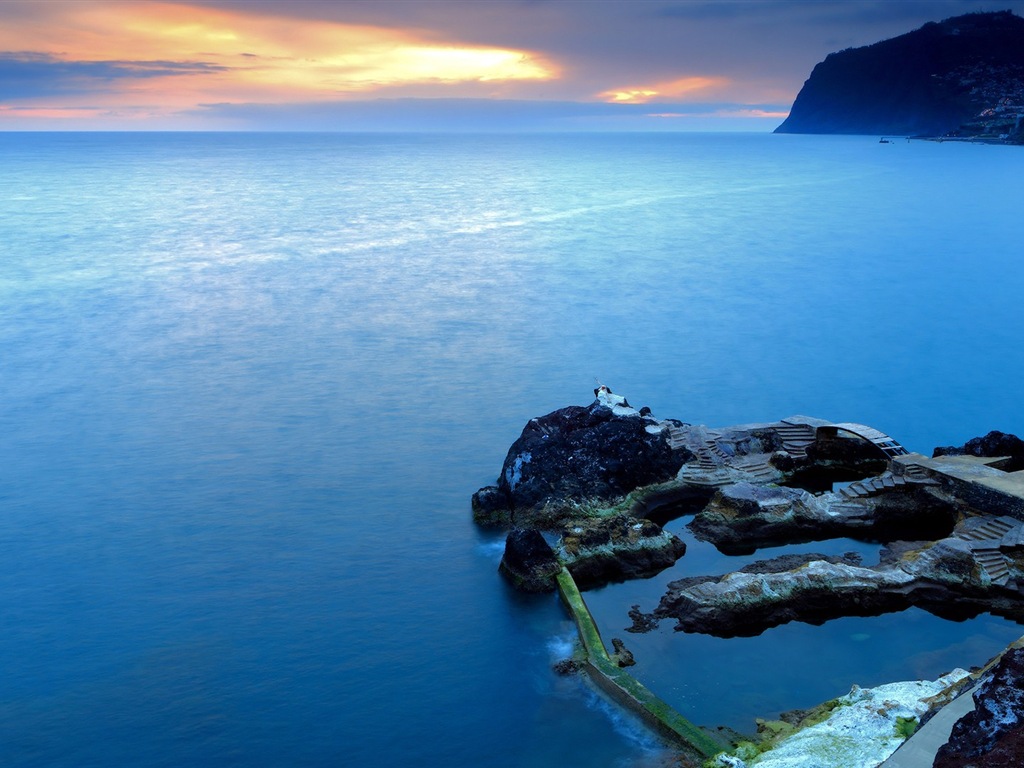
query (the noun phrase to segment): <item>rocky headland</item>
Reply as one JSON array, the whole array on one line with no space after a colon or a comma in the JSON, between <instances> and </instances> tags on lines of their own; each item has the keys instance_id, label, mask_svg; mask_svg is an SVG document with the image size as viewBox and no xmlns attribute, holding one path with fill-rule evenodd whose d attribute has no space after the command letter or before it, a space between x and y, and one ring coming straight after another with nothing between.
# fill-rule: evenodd
<instances>
[{"instance_id":1,"label":"rocky headland","mask_svg":"<svg viewBox=\"0 0 1024 768\"><path fill-rule=\"evenodd\" d=\"M798 95L786 120L775 132L779 133L898 135L971 139L1024 144L1024 20L1009 11L968 14L926 24L917 30L875 44L833 53L816 65Z\"/></svg>"},{"instance_id":2,"label":"rocky headland","mask_svg":"<svg viewBox=\"0 0 1024 768\"><path fill-rule=\"evenodd\" d=\"M955 447L938 447L931 457L909 452L890 437L864 425L793 416L777 421L713 429L672 419L659 419L602 386L588 407L571 406L531 420L508 452L497 483L473 495L474 518L481 525L507 527L506 551L499 570L518 588L528 591L550 591L563 567L584 588L660 573L686 554L682 540L660 527L668 521L692 515L688 527L697 539L712 543L725 554L748 554L767 546L847 537L885 543L879 564L865 567L856 556L786 555L757 562L731 573L698 576L670 582L657 607L630 610L631 631L648 631L669 618L677 630L725 637L754 635L790 620L817 624L844 616L875 615L915 606L955 621L989 611L1024 623L1024 441L997 431Z\"/></svg>"}]
</instances>

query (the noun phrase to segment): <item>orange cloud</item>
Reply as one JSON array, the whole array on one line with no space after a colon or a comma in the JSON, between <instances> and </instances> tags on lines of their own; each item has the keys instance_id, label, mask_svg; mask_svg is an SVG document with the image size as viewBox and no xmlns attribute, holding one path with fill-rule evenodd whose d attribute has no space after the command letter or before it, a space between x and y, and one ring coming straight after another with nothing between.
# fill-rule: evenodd
<instances>
[{"instance_id":1,"label":"orange cloud","mask_svg":"<svg viewBox=\"0 0 1024 768\"><path fill-rule=\"evenodd\" d=\"M725 109L699 113L679 113L675 112L647 113L647 117L672 119L679 118L706 118L710 117L723 118L764 118L783 119L789 116L788 112L750 108L748 109Z\"/></svg>"},{"instance_id":2,"label":"orange cloud","mask_svg":"<svg viewBox=\"0 0 1024 768\"><path fill-rule=\"evenodd\" d=\"M717 88L722 88L731 84L729 78L721 77L690 76L653 85L629 87L613 89L597 94L599 98L611 103L643 104L655 100L684 100L693 94L705 92Z\"/></svg>"},{"instance_id":3,"label":"orange cloud","mask_svg":"<svg viewBox=\"0 0 1024 768\"><path fill-rule=\"evenodd\" d=\"M68 105L133 103L183 107L205 102L271 102L331 100L401 86L552 80L560 75L556 66L531 52L430 39L415 31L292 18L261 12L217 9L171 2L60 2L21 4L30 20L0 28L0 50L27 51L69 64L104 62L119 65L118 78L89 78L83 67L77 73L78 99L64 89ZM186 62L203 65L174 71L161 67L156 74L142 72L146 64L181 64Z\"/></svg>"}]
</instances>

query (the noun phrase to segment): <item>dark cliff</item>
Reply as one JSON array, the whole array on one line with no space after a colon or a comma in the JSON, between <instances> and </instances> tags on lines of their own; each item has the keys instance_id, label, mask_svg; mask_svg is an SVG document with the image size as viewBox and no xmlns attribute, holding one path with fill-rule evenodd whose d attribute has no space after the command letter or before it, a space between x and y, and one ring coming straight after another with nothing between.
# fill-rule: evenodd
<instances>
[{"instance_id":1,"label":"dark cliff","mask_svg":"<svg viewBox=\"0 0 1024 768\"><path fill-rule=\"evenodd\" d=\"M956 135L961 126L973 122L967 134L994 133L1000 135L1018 133L1024 106L1024 20L1009 11L969 14L926 25L910 33L872 45L831 54L814 69L795 100L790 115L775 132L780 133L925 135L932 136Z\"/></svg>"}]
</instances>

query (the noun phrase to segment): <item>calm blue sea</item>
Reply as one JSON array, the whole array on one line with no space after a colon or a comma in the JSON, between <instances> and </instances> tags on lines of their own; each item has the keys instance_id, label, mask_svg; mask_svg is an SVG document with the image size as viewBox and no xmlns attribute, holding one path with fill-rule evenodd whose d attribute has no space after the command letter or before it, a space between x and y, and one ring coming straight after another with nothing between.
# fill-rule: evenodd
<instances>
[{"instance_id":1,"label":"calm blue sea","mask_svg":"<svg viewBox=\"0 0 1024 768\"><path fill-rule=\"evenodd\" d=\"M572 626L555 598L517 595L495 573L503 538L471 524L469 494L496 478L506 451L530 417L591 400L595 377L658 415L716 426L803 414L876 426L921 452L996 429L1024 434L1020 403L1024 220L1020 213L1023 149L921 142L880 145L875 138L751 135L418 136L5 133L0 141L0 762L12 766L644 766L659 759L657 743L577 680L557 678L549 666L572 646ZM661 630L646 636L623 635L631 603L651 609L670 578L739 566L691 539L691 551L670 573L588 594L606 637L622 635L638 657L637 674L695 721L750 729L753 717L816 703L862 685L979 664L1024 629L991 616L955 625L919 612L774 629L759 638L725 641ZM875 548L835 541L827 551Z\"/></svg>"}]
</instances>

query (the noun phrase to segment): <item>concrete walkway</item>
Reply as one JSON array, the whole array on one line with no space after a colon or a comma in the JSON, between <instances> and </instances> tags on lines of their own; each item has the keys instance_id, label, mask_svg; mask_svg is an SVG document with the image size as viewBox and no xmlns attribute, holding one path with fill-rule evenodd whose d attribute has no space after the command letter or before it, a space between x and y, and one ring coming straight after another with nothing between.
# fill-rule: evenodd
<instances>
[{"instance_id":1,"label":"concrete walkway","mask_svg":"<svg viewBox=\"0 0 1024 768\"><path fill-rule=\"evenodd\" d=\"M965 692L943 708L917 731L891 756L878 767L881 768L932 768L937 750L948 741L953 725L964 715L974 709L974 702L971 689Z\"/></svg>"}]
</instances>

